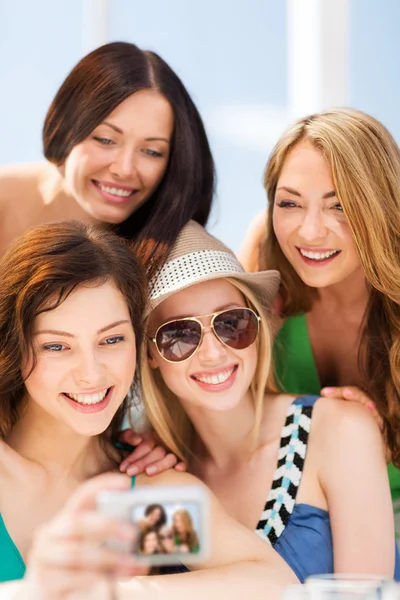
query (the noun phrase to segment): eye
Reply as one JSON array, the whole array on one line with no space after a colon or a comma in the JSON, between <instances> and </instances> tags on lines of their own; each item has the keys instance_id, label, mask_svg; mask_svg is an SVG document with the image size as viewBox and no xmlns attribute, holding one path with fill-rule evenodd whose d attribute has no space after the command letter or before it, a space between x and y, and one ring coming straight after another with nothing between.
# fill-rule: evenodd
<instances>
[{"instance_id":1,"label":"eye","mask_svg":"<svg viewBox=\"0 0 400 600\"><path fill-rule=\"evenodd\" d=\"M146 149L145 148L144 153L152 157L154 157L159 158L163 156L163 154L157 151L150 149Z\"/></svg>"},{"instance_id":2,"label":"eye","mask_svg":"<svg viewBox=\"0 0 400 600\"><path fill-rule=\"evenodd\" d=\"M340 203L336 203L332 208L340 212L343 212L343 209L341 204Z\"/></svg>"},{"instance_id":3,"label":"eye","mask_svg":"<svg viewBox=\"0 0 400 600\"><path fill-rule=\"evenodd\" d=\"M113 144L113 141L111 139L102 137L93 136L93 139L98 142L102 145L109 145Z\"/></svg>"},{"instance_id":4,"label":"eye","mask_svg":"<svg viewBox=\"0 0 400 600\"><path fill-rule=\"evenodd\" d=\"M60 343L48 343L50 344L46 344L42 345L42 349L45 351L54 352L60 352L67 348L66 346Z\"/></svg>"},{"instance_id":5,"label":"eye","mask_svg":"<svg viewBox=\"0 0 400 600\"><path fill-rule=\"evenodd\" d=\"M298 206L294 201L279 201L281 202L277 202L277 206L281 208L294 208Z\"/></svg>"},{"instance_id":6,"label":"eye","mask_svg":"<svg viewBox=\"0 0 400 600\"><path fill-rule=\"evenodd\" d=\"M107 338L100 343L103 345L116 345L125 340L125 337L121 335L116 335L118 336L114 336Z\"/></svg>"}]
</instances>

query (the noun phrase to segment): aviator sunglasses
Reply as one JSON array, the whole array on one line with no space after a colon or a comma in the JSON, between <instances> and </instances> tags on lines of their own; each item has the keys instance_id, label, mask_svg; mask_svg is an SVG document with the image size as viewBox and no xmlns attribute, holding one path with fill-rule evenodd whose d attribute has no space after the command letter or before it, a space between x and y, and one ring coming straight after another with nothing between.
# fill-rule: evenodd
<instances>
[{"instance_id":1,"label":"aviator sunglasses","mask_svg":"<svg viewBox=\"0 0 400 600\"><path fill-rule=\"evenodd\" d=\"M211 328L217 339L224 345L236 350L245 349L254 343L258 335L260 318L251 308L237 308L222 311L199 317L190 317L178 319L162 324L157 330L154 337L149 338L155 345L160 355L168 362L181 362L187 360L198 350L203 338L204 330ZM210 325L206 326L198 319L211 317Z\"/></svg>"}]
</instances>

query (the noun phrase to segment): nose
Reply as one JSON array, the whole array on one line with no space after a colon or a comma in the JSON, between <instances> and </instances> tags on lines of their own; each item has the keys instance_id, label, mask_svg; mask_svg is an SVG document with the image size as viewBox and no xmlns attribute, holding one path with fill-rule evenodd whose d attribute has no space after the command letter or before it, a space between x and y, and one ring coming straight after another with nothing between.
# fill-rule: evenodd
<instances>
[{"instance_id":1,"label":"nose","mask_svg":"<svg viewBox=\"0 0 400 600\"><path fill-rule=\"evenodd\" d=\"M134 151L128 148L124 147L117 152L111 165L110 166L110 170L113 175L122 179L125 178L132 178L135 173L136 169L135 168Z\"/></svg>"},{"instance_id":2,"label":"nose","mask_svg":"<svg viewBox=\"0 0 400 600\"><path fill-rule=\"evenodd\" d=\"M74 371L74 378L77 385L84 385L90 387L101 387L105 382L105 369L103 364L96 352L88 350L87 351L80 353L77 359Z\"/></svg>"},{"instance_id":3,"label":"nose","mask_svg":"<svg viewBox=\"0 0 400 600\"><path fill-rule=\"evenodd\" d=\"M319 209L317 210L309 210L305 212L304 216L299 228L299 234L304 240L309 241L314 241L319 240L323 238L327 235L327 227L325 223L324 216Z\"/></svg>"},{"instance_id":4,"label":"nose","mask_svg":"<svg viewBox=\"0 0 400 600\"><path fill-rule=\"evenodd\" d=\"M210 325L204 328L202 341L198 351L200 360L206 363L211 363L219 361L226 353L226 346L217 338L212 329Z\"/></svg>"}]
</instances>

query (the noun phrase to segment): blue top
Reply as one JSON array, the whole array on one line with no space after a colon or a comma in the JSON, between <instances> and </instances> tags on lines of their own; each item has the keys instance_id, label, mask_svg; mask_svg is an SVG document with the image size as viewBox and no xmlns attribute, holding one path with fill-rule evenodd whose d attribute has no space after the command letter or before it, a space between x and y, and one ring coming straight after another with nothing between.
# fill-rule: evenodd
<instances>
[{"instance_id":1,"label":"blue top","mask_svg":"<svg viewBox=\"0 0 400 600\"><path fill-rule=\"evenodd\" d=\"M274 475L272 487L256 530L257 535L270 543L292 569L302 583L308 576L334 572L333 555L333 546L329 514L326 510L307 504L296 504L295 499L300 484L304 466L313 407L319 396L305 396L296 399L288 408L286 420L282 432L277 467ZM400 581L400 554L396 544L395 568L394 579Z\"/></svg>"}]
</instances>

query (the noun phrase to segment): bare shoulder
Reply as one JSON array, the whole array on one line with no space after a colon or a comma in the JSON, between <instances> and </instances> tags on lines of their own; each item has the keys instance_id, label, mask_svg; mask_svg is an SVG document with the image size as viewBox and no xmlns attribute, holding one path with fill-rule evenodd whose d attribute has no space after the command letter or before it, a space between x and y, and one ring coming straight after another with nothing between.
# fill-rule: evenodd
<instances>
[{"instance_id":1,"label":"bare shoulder","mask_svg":"<svg viewBox=\"0 0 400 600\"><path fill-rule=\"evenodd\" d=\"M21 196L19 194L29 192L28 199L31 193L38 189L42 180L53 167L49 163L43 162L28 163L0 166L0 209L4 203Z\"/></svg>"},{"instance_id":2,"label":"bare shoulder","mask_svg":"<svg viewBox=\"0 0 400 600\"><path fill-rule=\"evenodd\" d=\"M170 469L152 477L148 477L146 474L142 474L137 477L137 481L138 485L143 486L175 485L199 485L203 487L206 487L199 479L188 473L175 471L174 469Z\"/></svg>"},{"instance_id":3,"label":"bare shoulder","mask_svg":"<svg viewBox=\"0 0 400 600\"><path fill-rule=\"evenodd\" d=\"M315 405L313 418L315 435L325 447L329 448L332 445L337 452L339 446L354 447L361 446L364 448L368 446L375 451L378 447L383 453L382 437L378 426L375 420L368 410L363 406L357 403L333 398L320 398Z\"/></svg>"},{"instance_id":4,"label":"bare shoulder","mask_svg":"<svg viewBox=\"0 0 400 600\"><path fill-rule=\"evenodd\" d=\"M259 270L259 257L261 248L266 235L266 230L267 214L266 210L264 210L255 216L251 222L246 232L237 256L247 271L255 271Z\"/></svg>"}]
</instances>

